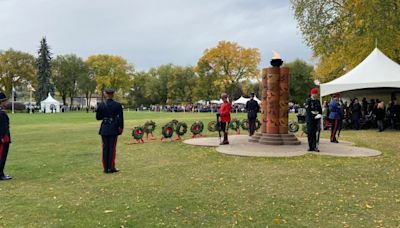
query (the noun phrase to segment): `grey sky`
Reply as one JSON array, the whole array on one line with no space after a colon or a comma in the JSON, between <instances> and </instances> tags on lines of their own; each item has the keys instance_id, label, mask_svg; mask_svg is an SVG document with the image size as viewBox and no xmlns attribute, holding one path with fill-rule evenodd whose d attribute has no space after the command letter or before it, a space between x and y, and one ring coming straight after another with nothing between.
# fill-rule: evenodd
<instances>
[{"instance_id":1,"label":"grey sky","mask_svg":"<svg viewBox=\"0 0 400 228\"><path fill-rule=\"evenodd\" d=\"M245 47L259 48L262 54L262 66L266 66L272 54L272 50L279 52L284 60L289 61L299 58L310 61L311 50L303 44L291 10L289 0L132 0L0 0L0 51L10 48L35 54L42 36L46 36L54 55L74 53L84 58L94 54L111 54L123 56L138 69L146 70L151 67L169 63L184 65L195 65L205 49L215 47L220 40L234 41Z\"/></svg>"}]
</instances>

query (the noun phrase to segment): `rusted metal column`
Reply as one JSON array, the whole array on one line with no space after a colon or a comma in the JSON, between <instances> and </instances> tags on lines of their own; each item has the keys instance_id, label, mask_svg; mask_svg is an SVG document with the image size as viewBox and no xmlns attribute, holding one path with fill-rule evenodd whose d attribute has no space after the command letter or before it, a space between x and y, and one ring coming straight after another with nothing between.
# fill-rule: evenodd
<instances>
[{"instance_id":1,"label":"rusted metal column","mask_svg":"<svg viewBox=\"0 0 400 228\"><path fill-rule=\"evenodd\" d=\"M279 134L288 134L288 111L289 91L289 68L285 67L281 67L283 68L280 68L280 81L279 85L280 89L279 102Z\"/></svg>"},{"instance_id":2,"label":"rusted metal column","mask_svg":"<svg viewBox=\"0 0 400 228\"><path fill-rule=\"evenodd\" d=\"M262 99L261 110L262 108L261 121L262 122L261 131L263 133L267 133L267 120L268 102L267 97L268 87L267 68L263 68L265 69L262 69Z\"/></svg>"},{"instance_id":3,"label":"rusted metal column","mask_svg":"<svg viewBox=\"0 0 400 228\"><path fill-rule=\"evenodd\" d=\"M271 67L267 68L267 78L268 82L267 83L268 87L267 92L267 133L270 134L279 134L279 98L280 92L279 94L280 85L279 80L280 82L280 68L278 67Z\"/></svg>"}]
</instances>

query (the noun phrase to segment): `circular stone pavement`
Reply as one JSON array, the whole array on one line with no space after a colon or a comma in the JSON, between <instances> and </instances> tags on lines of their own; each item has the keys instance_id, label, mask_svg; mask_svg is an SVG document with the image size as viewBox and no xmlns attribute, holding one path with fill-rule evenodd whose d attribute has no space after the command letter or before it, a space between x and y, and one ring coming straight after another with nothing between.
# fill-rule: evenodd
<instances>
[{"instance_id":1,"label":"circular stone pavement","mask_svg":"<svg viewBox=\"0 0 400 228\"><path fill-rule=\"evenodd\" d=\"M245 135L232 135L228 137L231 144L219 146L219 137L199 138L185 140L184 143L192 145L202 146L215 147L218 152L230 155L264 157L284 157L301 156L308 153L318 155L325 155L345 157L363 157L378 156L382 154L380 151L359 147L355 147L353 143L350 142L340 141L340 143L330 143L328 139L321 139L319 147L320 151L319 153L315 152L307 152L308 144L306 138L299 138L301 145L284 145L274 146L248 142L249 137Z\"/></svg>"}]
</instances>

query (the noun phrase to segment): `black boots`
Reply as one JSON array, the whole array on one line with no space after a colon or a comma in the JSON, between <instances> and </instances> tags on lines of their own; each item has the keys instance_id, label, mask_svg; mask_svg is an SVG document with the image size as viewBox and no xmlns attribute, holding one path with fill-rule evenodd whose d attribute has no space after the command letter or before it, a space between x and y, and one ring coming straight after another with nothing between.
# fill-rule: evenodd
<instances>
[{"instance_id":1,"label":"black boots","mask_svg":"<svg viewBox=\"0 0 400 228\"><path fill-rule=\"evenodd\" d=\"M222 142L221 141L220 145L228 145L229 143L228 138L228 134L226 133L224 133L224 138Z\"/></svg>"}]
</instances>

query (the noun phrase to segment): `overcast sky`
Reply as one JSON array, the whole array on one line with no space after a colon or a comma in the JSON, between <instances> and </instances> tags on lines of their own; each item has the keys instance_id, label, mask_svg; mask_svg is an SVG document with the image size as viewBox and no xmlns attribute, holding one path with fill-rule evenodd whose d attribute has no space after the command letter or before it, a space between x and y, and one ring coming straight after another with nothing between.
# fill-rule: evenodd
<instances>
[{"instance_id":1,"label":"overcast sky","mask_svg":"<svg viewBox=\"0 0 400 228\"><path fill-rule=\"evenodd\" d=\"M41 37L45 35L54 55L75 53L84 59L93 54L110 54L123 56L139 70L146 70L152 67L170 63L181 65L195 65L205 49L215 47L220 40L234 41L245 47L259 48L262 54L262 66L266 66L272 54L272 50L278 51L286 62L299 58L310 61L311 53L310 49L303 44L300 33L296 26L289 0L113 0L0 0L0 51L11 48L36 55Z\"/></svg>"}]
</instances>

